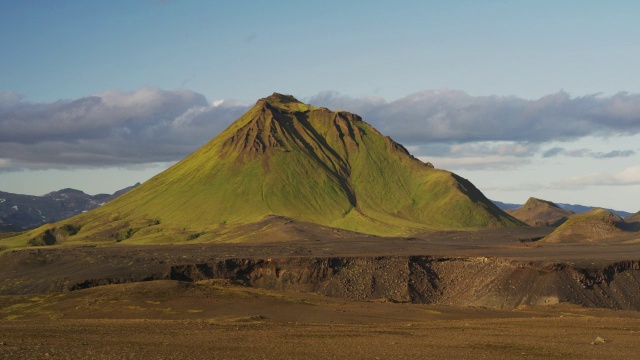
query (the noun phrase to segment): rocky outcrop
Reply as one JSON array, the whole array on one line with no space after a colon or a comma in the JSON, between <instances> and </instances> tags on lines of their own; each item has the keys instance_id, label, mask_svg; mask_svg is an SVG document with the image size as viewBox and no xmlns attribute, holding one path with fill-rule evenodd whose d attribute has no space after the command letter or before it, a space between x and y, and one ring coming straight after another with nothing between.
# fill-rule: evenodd
<instances>
[{"instance_id":1,"label":"rocky outcrop","mask_svg":"<svg viewBox=\"0 0 640 360\"><path fill-rule=\"evenodd\" d=\"M248 286L270 289L315 292L330 296L364 300L469 306L480 306L492 308L514 308L521 305L551 305L561 302L566 302L591 307L618 309L640 310L640 261L616 262L600 269L583 269L559 263L527 262L494 258L445 258L422 256L408 257L387 257L297 258L253 260L249 259L228 259L210 263L178 265L171 268L168 278L183 281L196 281L214 278L228 279L238 281Z\"/></svg>"},{"instance_id":2,"label":"rocky outcrop","mask_svg":"<svg viewBox=\"0 0 640 360\"><path fill-rule=\"evenodd\" d=\"M579 263L511 259L500 257L389 256L337 256L235 257L222 257L210 256L204 251L180 251L173 246L161 246L149 249L124 247L120 248L83 247L79 248L55 247L6 251L0 255L0 295L17 295L73 291L97 286L159 280L194 282L210 279L227 279L246 286L268 289L321 293L328 296L366 301L380 301L499 308L509 309L524 305L551 305L564 302L590 307L632 310L640 310L640 259L610 262L585 260Z\"/></svg>"}]
</instances>

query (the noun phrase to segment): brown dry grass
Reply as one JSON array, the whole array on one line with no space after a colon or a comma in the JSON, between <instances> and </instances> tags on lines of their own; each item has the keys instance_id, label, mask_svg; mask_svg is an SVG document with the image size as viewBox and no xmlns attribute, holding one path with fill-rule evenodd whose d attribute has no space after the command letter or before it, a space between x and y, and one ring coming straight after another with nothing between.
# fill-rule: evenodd
<instances>
[{"instance_id":1,"label":"brown dry grass","mask_svg":"<svg viewBox=\"0 0 640 360\"><path fill-rule=\"evenodd\" d=\"M565 305L507 310L351 301L295 292L281 292L241 287L225 281L209 281L193 285L167 281L121 285L112 285L61 294L0 297L0 307L4 321L0 322L0 358L136 359L141 358L222 358L229 359L278 358L287 359L310 358L456 358L493 359L497 358L568 359L601 358L614 359L633 358L640 349L640 314L635 312L617 312L582 308ZM597 345L592 344L598 336L606 341Z\"/></svg>"}]
</instances>

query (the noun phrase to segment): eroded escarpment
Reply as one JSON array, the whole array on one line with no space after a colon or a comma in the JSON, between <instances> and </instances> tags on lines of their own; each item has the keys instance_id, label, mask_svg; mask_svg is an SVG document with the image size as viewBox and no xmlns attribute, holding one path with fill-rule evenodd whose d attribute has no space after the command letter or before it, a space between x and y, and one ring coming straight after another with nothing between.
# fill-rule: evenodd
<instances>
[{"instance_id":1,"label":"eroded escarpment","mask_svg":"<svg viewBox=\"0 0 640 360\"><path fill-rule=\"evenodd\" d=\"M208 279L228 279L248 286L276 290L288 290L318 293L334 297L370 301L381 301L497 308L513 308L523 305L549 305L565 302L591 307L633 310L640 310L640 260L609 262L598 261L592 264L586 260L575 264L565 261L535 260L515 260L503 257L453 256L307 256L257 257L250 258L225 256L221 257L206 252L190 253L186 251L174 253L163 248L147 251L139 249L112 251L96 248L18 250L4 253L0 265L0 295L36 294L79 290L96 286L158 280L172 280L190 282Z\"/></svg>"},{"instance_id":2,"label":"eroded escarpment","mask_svg":"<svg viewBox=\"0 0 640 360\"><path fill-rule=\"evenodd\" d=\"M213 262L172 266L169 275L170 280L195 281L213 278L233 279L249 286L270 289L315 292L330 296L364 300L381 300L385 301L468 306L480 306L492 308L512 308L522 305L552 305L563 301L589 307L636 310L640 310L640 261L617 262L598 270L581 269L565 264L526 262L492 258L442 258L422 256L406 257L360 257L257 259L229 259Z\"/></svg>"}]
</instances>

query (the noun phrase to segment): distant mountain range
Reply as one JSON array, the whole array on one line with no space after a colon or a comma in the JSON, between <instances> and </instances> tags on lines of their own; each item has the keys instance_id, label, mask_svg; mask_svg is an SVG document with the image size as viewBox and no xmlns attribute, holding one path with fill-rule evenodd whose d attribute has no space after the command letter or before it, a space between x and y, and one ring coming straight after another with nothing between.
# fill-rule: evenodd
<instances>
[{"instance_id":1,"label":"distant mountain range","mask_svg":"<svg viewBox=\"0 0 640 360\"><path fill-rule=\"evenodd\" d=\"M0 232L8 232L29 230L47 223L59 221L98 207L140 185L139 183L111 194L104 194L90 195L78 190L68 188L52 192L42 196L16 194L0 191Z\"/></svg>"},{"instance_id":2,"label":"distant mountain range","mask_svg":"<svg viewBox=\"0 0 640 360\"><path fill-rule=\"evenodd\" d=\"M572 211L577 214L586 212L599 207L593 206L588 206L572 204L558 203L554 203L563 209ZM519 208L523 206L523 204L504 203L499 201L491 200L498 207L503 210L514 210ZM606 210L608 210L618 215L623 218L633 215L633 213L617 210L607 208Z\"/></svg>"}]
</instances>

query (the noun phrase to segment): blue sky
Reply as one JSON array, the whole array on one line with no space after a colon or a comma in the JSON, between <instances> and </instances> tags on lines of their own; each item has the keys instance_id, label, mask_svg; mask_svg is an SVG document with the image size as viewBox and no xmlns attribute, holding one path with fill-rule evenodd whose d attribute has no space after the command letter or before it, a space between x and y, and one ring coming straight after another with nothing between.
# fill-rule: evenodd
<instances>
[{"instance_id":1,"label":"blue sky","mask_svg":"<svg viewBox=\"0 0 640 360\"><path fill-rule=\"evenodd\" d=\"M112 89L135 90L143 86L157 86L164 89L187 88L213 98L255 99L276 90L309 97L323 90L336 90L352 96L379 95L391 100L419 91L444 87L463 90L473 95L515 95L527 98L537 98L562 89L576 95L604 92L609 94L637 89L637 64L640 59L635 25L640 8L638 2L566 1L456 1L377 2L287 1L5 1L0 4L0 37L2 45L2 90L19 92L34 101L53 101L63 98L73 99Z\"/></svg>"},{"instance_id":2,"label":"blue sky","mask_svg":"<svg viewBox=\"0 0 640 360\"><path fill-rule=\"evenodd\" d=\"M107 192L147 179L210 139L254 101L277 90L316 104L353 111L407 146L414 154L470 179L492 199L522 203L531 195L554 201L613 207L634 212L640 209L640 111L640 56L639 27L640 3L633 1L403 1L304 1L0 1L0 191L39 194L65 187L75 187L90 193Z\"/></svg>"}]
</instances>

